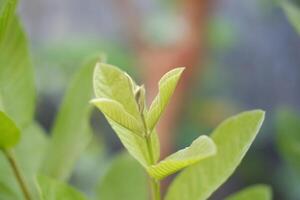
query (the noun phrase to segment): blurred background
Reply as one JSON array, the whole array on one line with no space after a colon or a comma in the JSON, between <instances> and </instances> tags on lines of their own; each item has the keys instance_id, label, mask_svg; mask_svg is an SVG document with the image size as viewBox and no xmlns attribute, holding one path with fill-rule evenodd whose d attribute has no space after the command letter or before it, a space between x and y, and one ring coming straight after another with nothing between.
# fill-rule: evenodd
<instances>
[{"instance_id":1,"label":"blurred background","mask_svg":"<svg viewBox=\"0 0 300 200\"><path fill-rule=\"evenodd\" d=\"M97 53L106 53L109 63L114 64L127 71L141 83L145 81L150 101L157 92L156 84L160 77L172 67L185 66L186 70L173 99L159 127L163 157L177 149L186 146L200 134L208 134L225 118L244 110L260 108L266 110L266 120L258 137L243 162L234 175L211 199L221 199L225 196L248 185L259 183L271 184L276 199L300 199L300 168L293 165L278 141L278 135L300 132L298 120L300 109L300 37L288 20L278 2L274 0L157 0L42 0L21 0L20 13L25 29L28 34L35 68L38 93L38 110L36 117L46 129L50 129L59 105L71 76L87 56ZM122 147L115 135L99 112L95 112L93 123L107 158L120 151ZM294 150L300 152L300 145ZM285 135L282 139L290 137ZM84 164L88 165L88 159Z\"/></svg>"}]
</instances>

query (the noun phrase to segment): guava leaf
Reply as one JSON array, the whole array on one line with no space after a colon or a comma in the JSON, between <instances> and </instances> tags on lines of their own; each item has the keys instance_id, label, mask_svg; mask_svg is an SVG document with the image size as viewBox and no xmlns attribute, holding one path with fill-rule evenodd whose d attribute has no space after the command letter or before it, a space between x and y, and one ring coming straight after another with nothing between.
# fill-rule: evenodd
<instances>
[{"instance_id":1,"label":"guava leaf","mask_svg":"<svg viewBox=\"0 0 300 200\"><path fill-rule=\"evenodd\" d=\"M148 128L149 128L151 132L156 125L158 121L165 109L175 89L179 79L184 69L185 68L177 68L170 71L163 76L159 82L159 91L157 95L151 104L149 111L147 115L147 120Z\"/></svg>"},{"instance_id":2,"label":"guava leaf","mask_svg":"<svg viewBox=\"0 0 300 200\"><path fill-rule=\"evenodd\" d=\"M143 129L141 124L131 115L126 111L123 105L114 100L103 98L98 98L91 101L94 105L100 109L105 116L127 129L138 135L142 136L143 132Z\"/></svg>"},{"instance_id":3,"label":"guava leaf","mask_svg":"<svg viewBox=\"0 0 300 200\"><path fill-rule=\"evenodd\" d=\"M37 182L39 189L40 194L40 198L43 200L87 200L87 198L81 193L74 188L62 182L60 182L56 180L46 176L39 175L38 177L37 175Z\"/></svg>"},{"instance_id":4,"label":"guava leaf","mask_svg":"<svg viewBox=\"0 0 300 200\"><path fill-rule=\"evenodd\" d=\"M272 200L272 191L270 187L266 185L260 184L258 185L256 185L248 187L236 193L231 195L224 200Z\"/></svg>"},{"instance_id":5,"label":"guava leaf","mask_svg":"<svg viewBox=\"0 0 300 200\"><path fill-rule=\"evenodd\" d=\"M205 200L219 187L224 183L235 170L248 150L255 138L261 126L264 119L264 111L258 110L249 111L241 113L226 120L214 130L211 137L215 143L218 151L217 155L206 159L199 163L185 169L182 173L177 176L169 188L165 200Z\"/></svg>"},{"instance_id":6,"label":"guava leaf","mask_svg":"<svg viewBox=\"0 0 300 200\"><path fill-rule=\"evenodd\" d=\"M5 149L14 147L19 141L20 139L20 132L16 125L4 112L0 111L0 149Z\"/></svg>"},{"instance_id":7,"label":"guava leaf","mask_svg":"<svg viewBox=\"0 0 300 200\"><path fill-rule=\"evenodd\" d=\"M56 179L64 180L68 179L75 163L90 141L92 136L90 124L91 105L88 103L92 96L92 83L91 79L94 66L99 59L98 56L91 58L83 64L80 70L76 73L64 98L57 117L55 121L54 126L51 132L52 136L49 143L49 147L44 160L42 168L42 173Z\"/></svg>"},{"instance_id":8,"label":"guava leaf","mask_svg":"<svg viewBox=\"0 0 300 200\"><path fill-rule=\"evenodd\" d=\"M142 167L130 156L126 153L122 153L116 157L113 161L110 167L99 184L97 188L97 199L110 200L122 199L123 200L146 200L148 196L147 187L147 178Z\"/></svg>"},{"instance_id":9,"label":"guava leaf","mask_svg":"<svg viewBox=\"0 0 300 200\"><path fill-rule=\"evenodd\" d=\"M295 5L289 1L285 0L280 1L280 2L285 13L288 19L292 25L298 33L299 35L300 33L300 9Z\"/></svg>"},{"instance_id":10,"label":"guava leaf","mask_svg":"<svg viewBox=\"0 0 300 200\"><path fill-rule=\"evenodd\" d=\"M114 66L108 64L102 63L97 63L94 73L94 91L97 98L105 98L109 99L114 100L121 104L128 113L137 119L141 118L140 117L137 104L135 100L134 94L135 84L128 74L122 71L118 68Z\"/></svg>"},{"instance_id":11,"label":"guava leaf","mask_svg":"<svg viewBox=\"0 0 300 200\"><path fill-rule=\"evenodd\" d=\"M16 0L3 0L0 9L0 82L0 110L3 111L21 128L32 121L34 115L35 105L35 98L34 75L29 53L26 37L19 22L19 20L15 15L15 9L17 2Z\"/></svg>"},{"instance_id":12,"label":"guava leaf","mask_svg":"<svg viewBox=\"0 0 300 200\"><path fill-rule=\"evenodd\" d=\"M161 179L178 171L186 167L196 163L202 160L211 156L215 155L217 150L213 140L206 136L201 136L194 140L193 142L190 146L175 153L169 156L165 159L159 162L158 164L150 166L147 170L149 174L153 177L157 179Z\"/></svg>"}]
</instances>

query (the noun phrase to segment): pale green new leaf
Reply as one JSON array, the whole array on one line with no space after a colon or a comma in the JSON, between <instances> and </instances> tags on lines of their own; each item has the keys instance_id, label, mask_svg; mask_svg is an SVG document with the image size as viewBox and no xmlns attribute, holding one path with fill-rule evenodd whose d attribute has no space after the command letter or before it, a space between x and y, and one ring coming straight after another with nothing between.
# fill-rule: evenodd
<instances>
[{"instance_id":1,"label":"pale green new leaf","mask_svg":"<svg viewBox=\"0 0 300 200\"><path fill-rule=\"evenodd\" d=\"M5 112L20 128L30 123L34 115L35 101L34 74L28 50L26 38L18 19L14 13L17 2L16 0L2 0L0 11L0 84L0 110Z\"/></svg>"},{"instance_id":2,"label":"pale green new leaf","mask_svg":"<svg viewBox=\"0 0 300 200\"><path fill-rule=\"evenodd\" d=\"M46 176L39 175L37 178L37 184L39 188L40 196L41 200L87 200L87 198L81 193L74 188L62 182L60 182L56 180Z\"/></svg>"},{"instance_id":3,"label":"pale green new leaf","mask_svg":"<svg viewBox=\"0 0 300 200\"><path fill-rule=\"evenodd\" d=\"M219 187L224 183L235 170L248 150L255 138L261 126L264 119L264 111L258 110L254 110L252 111L244 112L226 120L214 130L211 137L217 146L218 153L214 156L206 159L201 162L189 167L176 177L170 187L166 196L165 200L205 200Z\"/></svg>"},{"instance_id":4,"label":"pale green new leaf","mask_svg":"<svg viewBox=\"0 0 300 200\"><path fill-rule=\"evenodd\" d=\"M94 91L97 98L105 98L109 99L114 100L121 104L128 113L133 116L137 119L140 119L140 116L138 110L137 104L134 96L135 84L128 74L122 71L118 68L114 66L108 64L102 63L97 63L94 73Z\"/></svg>"},{"instance_id":5,"label":"pale green new leaf","mask_svg":"<svg viewBox=\"0 0 300 200\"><path fill-rule=\"evenodd\" d=\"M186 167L196 163L202 160L211 156L215 155L217 150L213 140L206 136L201 136L194 140L193 142L190 146L175 153L169 156L165 159L158 163L158 164L150 166L147 170L149 174L153 177L157 179L161 179L178 171Z\"/></svg>"},{"instance_id":6,"label":"pale green new leaf","mask_svg":"<svg viewBox=\"0 0 300 200\"><path fill-rule=\"evenodd\" d=\"M257 185L251 186L227 197L226 200L272 200L272 191L270 187L266 185L261 184Z\"/></svg>"},{"instance_id":7,"label":"pale green new leaf","mask_svg":"<svg viewBox=\"0 0 300 200\"><path fill-rule=\"evenodd\" d=\"M64 180L68 179L75 163L90 141L92 135L89 122L91 111L91 105L88 103L92 96L92 83L91 79L94 66L99 59L98 56L92 58L85 62L80 70L76 73L64 98L54 125L52 132L52 136L46 156L42 168L42 172L47 175L54 178Z\"/></svg>"},{"instance_id":8,"label":"pale green new leaf","mask_svg":"<svg viewBox=\"0 0 300 200\"><path fill-rule=\"evenodd\" d=\"M179 79L184 69L185 68L177 68L170 71L163 76L159 82L159 90L158 94L153 101L150 107L149 111L147 115L147 120L148 128L149 128L151 132L156 125L158 121L165 109L175 89Z\"/></svg>"},{"instance_id":9,"label":"pale green new leaf","mask_svg":"<svg viewBox=\"0 0 300 200\"><path fill-rule=\"evenodd\" d=\"M91 103L92 103L102 111L105 116L127 129L138 135L142 136L143 134L143 129L141 124L131 115L125 110L123 105L114 100L103 98L98 98L91 101Z\"/></svg>"},{"instance_id":10,"label":"pale green new leaf","mask_svg":"<svg viewBox=\"0 0 300 200\"><path fill-rule=\"evenodd\" d=\"M4 113L0 111L0 149L5 149L14 147L19 141L20 139L20 132L19 130L13 121Z\"/></svg>"},{"instance_id":11,"label":"pale green new leaf","mask_svg":"<svg viewBox=\"0 0 300 200\"><path fill-rule=\"evenodd\" d=\"M110 200L116 200L120 199L125 200L146 200L148 196L147 186L148 184L146 175L142 167L130 156L126 153L122 153L116 157L107 172L102 179L99 184L97 188L97 199Z\"/></svg>"},{"instance_id":12,"label":"pale green new leaf","mask_svg":"<svg viewBox=\"0 0 300 200\"><path fill-rule=\"evenodd\" d=\"M290 22L299 34L300 34L300 9L294 4L287 0L281 0L280 2L284 11Z\"/></svg>"}]
</instances>

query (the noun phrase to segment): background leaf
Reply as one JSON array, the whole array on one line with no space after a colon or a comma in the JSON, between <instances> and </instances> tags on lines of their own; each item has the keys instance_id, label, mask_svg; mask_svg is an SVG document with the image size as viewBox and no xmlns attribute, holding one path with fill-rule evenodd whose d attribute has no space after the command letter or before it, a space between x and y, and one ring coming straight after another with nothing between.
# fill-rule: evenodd
<instances>
[{"instance_id":1,"label":"background leaf","mask_svg":"<svg viewBox=\"0 0 300 200\"><path fill-rule=\"evenodd\" d=\"M94 66L99 59L98 57L93 57L83 64L83 66L75 76L70 85L70 87L64 98L54 125L52 132L52 137L50 141L49 148L45 157L42 169L42 172L51 177L58 179L65 180L69 178L74 164L79 157L81 152L86 148L92 136L90 128L89 121L91 111L91 107L88 103L92 96L92 75Z\"/></svg>"},{"instance_id":2,"label":"background leaf","mask_svg":"<svg viewBox=\"0 0 300 200\"><path fill-rule=\"evenodd\" d=\"M20 136L20 132L13 121L4 113L0 111L0 149L4 149L13 147L19 142Z\"/></svg>"},{"instance_id":3,"label":"background leaf","mask_svg":"<svg viewBox=\"0 0 300 200\"><path fill-rule=\"evenodd\" d=\"M202 200L206 199L219 187L223 184L234 171L241 161L255 138L261 126L264 119L264 112L260 110L255 110L242 113L226 120L214 130L211 136L217 146L218 152L216 156L203 160L203 162L194 165L186 169L180 174L175 179L171 185L166 196L165 200Z\"/></svg>"},{"instance_id":4,"label":"background leaf","mask_svg":"<svg viewBox=\"0 0 300 200\"><path fill-rule=\"evenodd\" d=\"M287 0L281 0L280 2L285 13L288 18L288 19L298 33L299 35L300 33L300 9L294 4Z\"/></svg>"},{"instance_id":5,"label":"background leaf","mask_svg":"<svg viewBox=\"0 0 300 200\"><path fill-rule=\"evenodd\" d=\"M39 175L37 178L38 186L39 186L40 194L42 200L86 200L86 199L83 194L82 194L78 191L70 186L62 182L57 181L49 177Z\"/></svg>"},{"instance_id":6,"label":"background leaf","mask_svg":"<svg viewBox=\"0 0 300 200\"><path fill-rule=\"evenodd\" d=\"M102 180L99 184L97 191L97 199L106 200L115 200L119 199L126 200L146 200L148 196L147 187L147 178L145 173L143 169L131 156L126 153L122 153L115 158L110 168Z\"/></svg>"},{"instance_id":7,"label":"background leaf","mask_svg":"<svg viewBox=\"0 0 300 200\"><path fill-rule=\"evenodd\" d=\"M201 136L194 140L193 142L190 146L175 153L169 156L165 159L161 161L157 164L151 166L147 169L150 175L157 179L161 179L178 171L186 167L196 163L202 160L211 156L215 155L217 150L215 145L214 143L209 137L205 136Z\"/></svg>"},{"instance_id":8,"label":"background leaf","mask_svg":"<svg viewBox=\"0 0 300 200\"><path fill-rule=\"evenodd\" d=\"M226 200L271 200L272 198L272 191L270 187L269 186L260 184L261 185L256 185L248 187L226 198Z\"/></svg>"},{"instance_id":9,"label":"background leaf","mask_svg":"<svg viewBox=\"0 0 300 200\"><path fill-rule=\"evenodd\" d=\"M0 75L0 110L5 112L20 128L31 122L34 114L35 106L35 99L34 76L33 70L28 50L28 46L26 38L18 19L14 13L17 1L15 0L4 0L0 9Z\"/></svg>"}]
</instances>

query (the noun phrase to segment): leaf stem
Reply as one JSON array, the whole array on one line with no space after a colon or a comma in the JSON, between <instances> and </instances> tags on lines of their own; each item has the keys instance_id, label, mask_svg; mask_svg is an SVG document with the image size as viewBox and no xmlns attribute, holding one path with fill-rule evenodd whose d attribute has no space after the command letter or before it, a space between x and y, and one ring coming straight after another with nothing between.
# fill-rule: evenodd
<instances>
[{"instance_id":1,"label":"leaf stem","mask_svg":"<svg viewBox=\"0 0 300 200\"><path fill-rule=\"evenodd\" d=\"M8 149L3 149L3 152L7 159L12 169L14 174L26 200L31 200L31 196L27 184L26 186L26 182L22 173L17 162L14 154L13 151L12 151Z\"/></svg>"}]
</instances>

